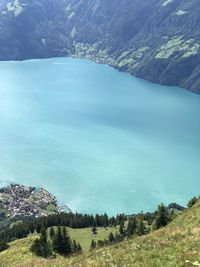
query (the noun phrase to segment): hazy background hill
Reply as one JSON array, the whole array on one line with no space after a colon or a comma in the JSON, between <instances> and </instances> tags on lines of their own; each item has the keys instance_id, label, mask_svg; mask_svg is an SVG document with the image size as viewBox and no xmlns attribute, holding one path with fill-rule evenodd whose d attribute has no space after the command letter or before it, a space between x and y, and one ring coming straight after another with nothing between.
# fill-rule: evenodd
<instances>
[{"instance_id":1,"label":"hazy background hill","mask_svg":"<svg viewBox=\"0 0 200 267\"><path fill-rule=\"evenodd\" d=\"M151 81L171 85L178 85L200 93L200 2L195 0L114 0L110 1L104 0L61 0L57 1L51 0L0 0L0 60L38 58L61 56L72 56L85 57L115 66L119 69Z\"/></svg>"}]
</instances>

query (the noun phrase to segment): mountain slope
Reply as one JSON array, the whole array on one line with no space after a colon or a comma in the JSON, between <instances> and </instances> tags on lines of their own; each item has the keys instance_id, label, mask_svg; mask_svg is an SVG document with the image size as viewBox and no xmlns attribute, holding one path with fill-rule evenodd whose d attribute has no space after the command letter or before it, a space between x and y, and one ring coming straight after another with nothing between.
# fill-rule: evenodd
<instances>
[{"instance_id":1,"label":"mountain slope","mask_svg":"<svg viewBox=\"0 0 200 267\"><path fill-rule=\"evenodd\" d=\"M0 253L0 267L19 266L60 266L97 266L101 267L114 266L160 267L177 266L200 266L200 201L194 206L181 214L165 228L142 237L137 237L119 244L107 247L83 254L79 256L66 259L59 257L55 259L47 260L36 257L31 254L29 250L33 237L29 237L25 239L13 242L10 249Z\"/></svg>"},{"instance_id":2,"label":"mountain slope","mask_svg":"<svg viewBox=\"0 0 200 267\"><path fill-rule=\"evenodd\" d=\"M99 62L107 63L119 69L151 81L171 85L178 85L199 93L200 91L200 2L195 0L116 0L109 2L105 0L62 0L58 1L50 0L0 0L0 60L38 58L60 56L69 56L86 57Z\"/></svg>"}]
</instances>

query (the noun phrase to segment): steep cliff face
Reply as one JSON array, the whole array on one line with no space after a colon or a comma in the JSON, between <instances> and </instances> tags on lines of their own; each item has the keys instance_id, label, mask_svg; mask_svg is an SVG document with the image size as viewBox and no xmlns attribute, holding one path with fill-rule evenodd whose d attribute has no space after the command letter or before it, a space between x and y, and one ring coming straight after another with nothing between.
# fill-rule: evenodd
<instances>
[{"instance_id":1,"label":"steep cliff face","mask_svg":"<svg viewBox=\"0 0 200 267\"><path fill-rule=\"evenodd\" d=\"M148 80L164 84L181 86L193 91L200 93L200 2L195 0L115 0L111 1L103 0L62 0L58 1L50 0L0 0L0 60L36 58L59 56L72 56L85 57L112 65L117 68Z\"/></svg>"}]
</instances>

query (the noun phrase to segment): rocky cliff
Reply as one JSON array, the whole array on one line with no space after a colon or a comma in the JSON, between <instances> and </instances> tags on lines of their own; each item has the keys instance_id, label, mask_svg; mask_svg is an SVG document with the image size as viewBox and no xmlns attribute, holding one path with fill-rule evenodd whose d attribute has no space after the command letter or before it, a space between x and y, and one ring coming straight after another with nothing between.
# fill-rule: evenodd
<instances>
[{"instance_id":1,"label":"rocky cliff","mask_svg":"<svg viewBox=\"0 0 200 267\"><path fill-rule=\"evenodd\" d=\"M61 0L57 1L51 0L0 0L0 59L4 60L52 57L57 56L73 56L89 58L98 62L107 63L121 70L126 71L134 75L160 84L175 85L200 93L200 2L196 0L114 0Z\"/></svg>"}]
</instances>

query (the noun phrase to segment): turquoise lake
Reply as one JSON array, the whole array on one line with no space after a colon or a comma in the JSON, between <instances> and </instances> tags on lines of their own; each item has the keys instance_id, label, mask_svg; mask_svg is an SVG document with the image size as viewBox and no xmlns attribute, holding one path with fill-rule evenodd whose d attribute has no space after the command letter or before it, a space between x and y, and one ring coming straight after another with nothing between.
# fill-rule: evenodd
<instances>
[{"instance_id":1,"label":"turquoise lake","mask_svg":"<svg viewBox=\"0 0 200 267\"><path fill-rule=\"evenodd\" d=\"M106 65L100 65L87 60L67 58L52 58L54 59L32 60L20 62L0 62L0 186L10 183L18 183L46 188L56 196L61 204L68 204L73 211L92 213L103 213L114 214L123 212L130 213L155 209L160 202L168 203L175 202L185 205L188 199L200 193L200 95L175 87L170 87L153 84L120 72Z\"/></svg>"}]
</instances>

